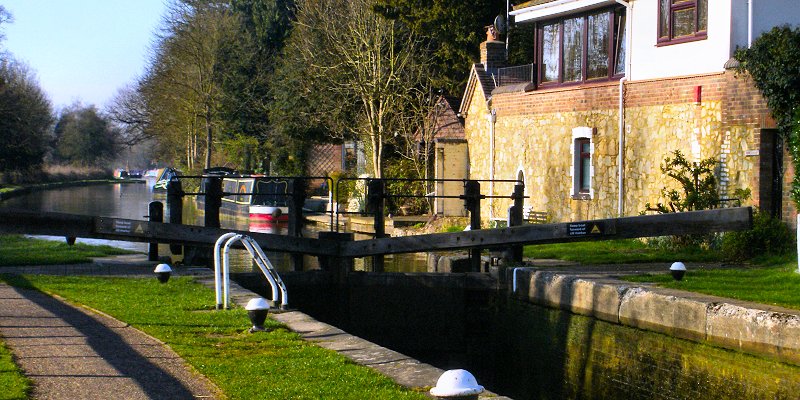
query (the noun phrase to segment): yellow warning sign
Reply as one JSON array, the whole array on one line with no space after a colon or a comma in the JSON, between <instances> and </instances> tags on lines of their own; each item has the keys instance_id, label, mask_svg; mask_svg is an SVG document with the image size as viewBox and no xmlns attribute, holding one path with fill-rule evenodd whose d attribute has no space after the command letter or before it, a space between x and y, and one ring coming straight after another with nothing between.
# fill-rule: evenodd
<instances>
[{"instance_id":1,"label":"yellow warning sign","mask_svg":"<svg viewBox=\"0 0 800 400\"><path fill-rule=\"evenodd\" d=\"M134 229L134 233L143 234L144 232L144 231L141 224L136 224L136 228Z\"/></svg>"},{"instance_id":2,"label":"yellow warning sign","mask_svg":"<svg viewBox=\"0 0 800 400\"><path fill-rule=\"evenodd\" d=\"M593 234L597 234L602 233L600 229L599 230L599 226L595 224L591 230L592 235Z\"/></svg>"}]
</instances>

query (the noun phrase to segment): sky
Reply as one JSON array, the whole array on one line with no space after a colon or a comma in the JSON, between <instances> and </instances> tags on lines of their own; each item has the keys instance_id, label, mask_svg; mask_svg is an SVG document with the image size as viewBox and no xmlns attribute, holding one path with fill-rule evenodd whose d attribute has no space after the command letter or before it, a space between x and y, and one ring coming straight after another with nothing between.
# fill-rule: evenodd
<instances>
[{"instance_id":1,"label":"sky","mask_svg":"<svg viewBox=\"0 0 800 400\"><path fill-rule=\"evenodd\" d=\"M0 0L0 4L13 15L13 22L0 26L5 36L0 48L11 53L15 59L25 62L38 78L40 86L48 95L56 111L77 101L85 105L95 105L101 109L112 99L119 89L134 83L137 77L142 75L147 64L148 52L165 9L164 0Z\"/></svg>"}]
</instances>

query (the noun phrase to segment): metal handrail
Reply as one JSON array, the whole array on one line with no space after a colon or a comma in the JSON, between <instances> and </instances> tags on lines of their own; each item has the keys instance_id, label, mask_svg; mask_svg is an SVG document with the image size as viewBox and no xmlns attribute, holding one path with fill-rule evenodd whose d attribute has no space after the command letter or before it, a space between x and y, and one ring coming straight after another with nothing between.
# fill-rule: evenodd
<instances>
[{"instance_id":1,"label":"metal handrail","mask_svg":"<svg viewBox=\"0 0 800 400\"><path fill-rule=\"evenodd\" d=\"M503 86L522 83L534 83L536 64L526 64L517 66L498 68L497 71L497 86Z\"/></svg>"},{"instance_id":2,"label":"metal handrail","mask_svg":"<svg viewBox=\"0 0 800 400\"><path fill-rule=\"evenodd\" d=\"M523 180L515 179L426 179L404 178L380 178L380 180L391 182L426 182L441 183L448 182L460 182L465 183L469 181L524 184ZM422 195L393 195L387 194L382 197L389 199L394 198L426 198L459 199L464 199L464 195L437 195L429 193ZM335 186L335 193L333 197L338 200L341 187L341 182L354 181L361 181L368 182L377 178L367 178L345 177L337 180L333 186ZM332 211L336 214L335 228L337 232L339 228L339 214L357 214L370 215L374 213L362 212L357 212L339 211L337 209ZM481 199L496 198L500 198L513 199L513 196L507 195L482 195ZM530 198L526 195L525 198Z\"/></svg>"},{"instance_id":3,"label":"metal handrail","mask_svg":"<svg viewBox=\"0 0 800 400\"><path fill-rule=\"evenodd\" d=\"M230 296L230 267L229 252L230 248L234 242L240 241L264 274L270 284L272 291L272 300L274 304L277 304L279 296L281 300L280 308L285 310L288 306L288 293L285 285L279 275L261 247L255 240L248 236L236 233L227 233L220 236L215 243L214 252L216 309L228 309Z\"/></svg>"}]
</instances>

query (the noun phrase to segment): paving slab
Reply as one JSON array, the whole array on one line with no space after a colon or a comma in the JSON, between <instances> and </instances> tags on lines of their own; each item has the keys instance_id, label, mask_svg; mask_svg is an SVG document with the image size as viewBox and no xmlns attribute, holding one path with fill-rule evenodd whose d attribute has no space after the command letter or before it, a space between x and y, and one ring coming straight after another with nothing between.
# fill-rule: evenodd
<instances>
[{"instance_id":1,"label":"paving slab","mask_svg":"<svg viewBox=\"0 0 800 400\"><path fill-rule=\"evenodd\" d=\"M0 283L0 335L11 351L24 374L34 382L32 398L45 400L80 399L188 399L199 398L212 399L221 398L219 390L207 379L193 370L175 353L161 342L109 316L71 305L61 300L36 291L16 288Z\"/></svg>"}]
</instances>

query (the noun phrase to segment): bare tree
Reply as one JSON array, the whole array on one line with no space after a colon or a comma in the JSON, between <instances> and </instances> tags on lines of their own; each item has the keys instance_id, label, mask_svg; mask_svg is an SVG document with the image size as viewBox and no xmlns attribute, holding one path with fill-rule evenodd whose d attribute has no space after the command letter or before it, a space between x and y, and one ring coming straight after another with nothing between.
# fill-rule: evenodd
<instances>
[{"instance_id":1,"label":"bare tree","mask_svg":"<svg viewBox=\"0 0 800 400\"><path fill-rule=\"evenodd\" d=\"M297 20L284 57L298 57L297 65L307 65L305 84L310 84L309 90L324 90L332 97L318 105L320 114L335 117L326 119L327 125L340 136L351 135L363 140L370 155L374 176L380 178L383 173L384 146L400 131L400 126L406 122L400 112L406 108L403 103L412 100L409 90L422 86L425 81L424 71L426 56L420 40L396 22L375 14L370 0L304 0L297 3ZM356 113L353 123L342 124L342 111Z\"/></svg>"},{"instance_id":2,"label":"bare tree","mask_svg":"<svg viewBox=\"0 0 800 400\"><path fill-rule=\"evenodd\" d=\"M207 168L211 166L215 132L220 124L218 113L221 102L221 90L214 74L220 63L219 55L222 44L234 38L237 25L227 2L216 0L170 0L160 31L153 46L149 68L134 86L124 89L118 93L109 112L113 119L125 127L125 137L129 144L157 136L163 152L172 152L173 159L184 158L187 168L195 168L200 148L204 147L203 165ZM183 157L177 153L183 152Z\"/></svg>"}]
</instances>

